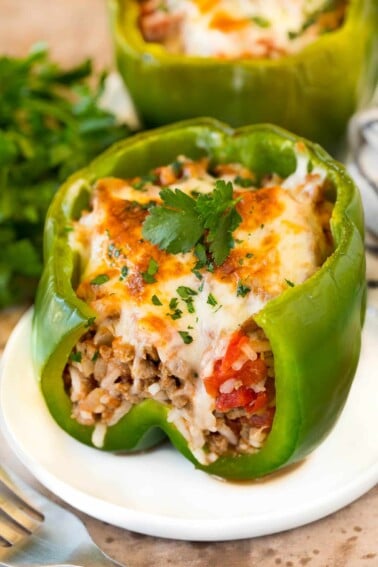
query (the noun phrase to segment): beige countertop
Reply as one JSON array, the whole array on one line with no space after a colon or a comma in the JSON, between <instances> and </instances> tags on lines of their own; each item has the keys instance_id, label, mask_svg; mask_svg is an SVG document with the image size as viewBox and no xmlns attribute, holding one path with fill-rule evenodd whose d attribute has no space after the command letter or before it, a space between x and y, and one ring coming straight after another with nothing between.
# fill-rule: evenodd
<instances>
[{"instance_id":1,"label":"beige countertop","mask_svg":"<svg viewBox=\"0 0 378 567\"><path fill-rule=\"evenodd\" d=\"M95 540L108 554L129 567L215 567L242 567L246 566L285 567L378 567L378 486L369 492L347 507L321 520L293 530L268 536L229 542L205 543L177 541L141 535L109 525L79 513ZM0 0L0 54L23 55L35 41L46 40L50 46L53 56L65 64L77 62L85 56L94 57L97 69L112 65L112 52L106 12L105 0ZM17 308L0 312L0 353L23 308ZM2 460L15 467L33 484L37 484L27 471L22 468L0 435ZM376 278L378 273L378 260L369 260L368 275Z\"/></svg>"}]
</instances>

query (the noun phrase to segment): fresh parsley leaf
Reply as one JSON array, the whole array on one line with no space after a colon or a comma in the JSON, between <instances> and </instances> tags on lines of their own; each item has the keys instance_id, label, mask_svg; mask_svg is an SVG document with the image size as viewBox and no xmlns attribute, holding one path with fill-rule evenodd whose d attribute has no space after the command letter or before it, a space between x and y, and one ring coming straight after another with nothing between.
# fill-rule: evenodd
<instances>
[{"instance_id":1,"label":"fresh parsley leaf","mask_svg":"<svg viewBox=\"0 0 378 567\"><path fill-rule=\"evenodd\" d=\"M210 306L215 306L219 303L218 302L214 296L214 295L210 293L208 296L207 300L207 304L212 305Z\"/></svg>"},{"instance_id":2,"label":"fresh parsley leaf","mask_svg":"<svg viewBox=\"0 0 378 567\"><path fill-rule=\"evenodd\" d=\"M99 350L96 350L92 357L91 361L94 362L99 358L100 354Z\"/></svg>"},{"instance_id":3,"label":"fresh parsley leaf","mask_svg":"<svg viewBox=\"0 0 378 567\"><path fill-rule=\"evenodd\" d=\"M196 291L189 287L185 286L180 286L177 288L177 292L180 297L184 300L190 299L192 297L196 295L197 295L197 291Z\"/></svg>"},{"instance_id":4,"label":"fresh parsley leaf","mask_svg":"<svg viewBox=\"0 0 378 567\"><path fill-rule=\"evenodd\" d=\"M157 306L161 306L163 305L161 301L157 295L153 295L151 299L152 303Z\"/></svg>"},{"instance_id":5,"label":"fresh parsley leaf","mask_svg":"<svg viewBox=\"0 0 378 567\"><path fill-rule=\"evenodd\" d=\"M73 362L77 362L80 363L82 359L82 355L81 352L72 352L69 357Z\"/></svg>"},{"instance_id":6,"label":"fresh parsley leaf","mask_svg":"<svg viewBox=\"0 0 378 567\"><path fill-rule=\"evenodd\" d=\"M201 194L197 200L197 207L202 217L205 229L209 229L206 239L209 244L209 249L216 265L221 265L227 257L234 244L232 233L238 226L242 220L235 208L236 203L241 199L233 200L233 187L231 182L226 182L223 180L217 180L213 193L209 194Z\"/></svg>"},{"instance_id":7,"label":"fresh parsley leaf","mask_svg":"<svg viewBox=\"0 0 378 567\"><path fill-rule=\"evenodd\" d=\"M237 296L244 297L251 291L251 288L247 286L240 281L238 282L237 291Z\"/></svg>"},{"instance_id":8,"label":"fresh parsley leaf","mask_svg":"<svg viewBox=\"0 0 378 567\"><path fill-rule=\"evenodd\" d=\"M210 253L215 264L220 266L227 257L234 244L232 234L242 220L235 208L236 204L240 199L233 199L233 188L232 183L217 179L213 192L208 194L201 194L195 199L179 190L164 189L160 193L163 204L152 209L144 222L142 232L143 236L161 248L175 254L187 252L193 248L199 260L195 268L203 267L205 263L209 271L212 264L207 258L206 249Z\"/></svg>"},{"instance_id":9,"label":"fresh parsley leaf","mask_svg":"<svg viewBox=\"0 0 378 567\"><path fill-rule=\"evenodd\" d=\"M263 17L259 16L252 16L251 19L255 24L262 28L266 28L270 27L271 24L270 21Z\"/></svg>"},{"instance_id":10,"label":"fresh parsley leaf","mask_svg":"<svg viewBox=\"0 0 378 567\"><path fill-rule=\"evenodd\" d=\"M237 185L243 188L253 187L254 183L253 179L245 177L239 176L239 175L235 177L234 182Z\"/></svg>"},{"instance_id":11,"label":"fresh parsley leaf","mask_svg":"<svg viewBox=\"0 0 378 567\"><path fill-rule=\"evenodd\" d=\"M109 275L105 274L100 274L91 280L90 283L92 285L101 285L109 281Z\"/></svg>"},{"instance_id":12,"label":"fresh parsley leaf","mask_svg":"<svg viewBox=\"0 0 378 567\"><path fill-rule=\"evenodd\" d=\"M193 338L192 337L187 331L179 331L179 333L182 339L185 344L189 344L193 342Z\"/></svg>"},{"instance_id":13,"label":"fresh parsley leaf","mask_svg":"<svg viewBox=\"0 0 378 567\"><path fill-rule=\"evenodd\" d=\"M142 272L142 276L145 283L152 283L156 282L156 280L155 276L158 270L158 264L154 258L150 258L149 263L145 272Z\"/></svg>"},{"instance_id":14,"label":"fresh parsley leaf","mask_svg":"<svg viewBox=\"0 0 378 567\"><path fill-rule=\"evenodd\" d=\"M155 184L158 180L158 175L153 172L143 176L139 179L135 181L132 185L133 188L140 191L144 191L147 184Z\"/></svg>"},{"instance_id":15,"label":"fresh parsley leaf","mask_svg":"<svg viewBox=\"0 0 378 567\"><path fill-rule=\"evenodd\" d=\"M163 189L160 193L163 202L163 206L157 206L152 209L144 222L142 231L143 237L160 247L168 252L175 254L187 252L192 249L200 238L203 230L195 204L195 200L178 189L174 191L170 189Z\"/></svg>"},{"instance_id":16,"label":"fresh parsley leaf","mask_svg":"<svg viewBox=\"0 0 378 567\"><path fill-rule=\"evenodd\" d=\"M127 277L129 270L127 266L125 264L121 269L121 274L119 280L122 281Z\"/></svg>"},{"instance_id":17,"label":"fresh parsley leaf","mask_svg":"<svg viewBox=\"0 0 378 567\"><path fill-rule=\"evenodd\" d=\"M91 327L95 322L96 318L95 316L88 318L86 323L85 326L87 328Z\"/></svg>"},{"instance_id":18,"label":"fresh parsley leaf","mask_svg":"<svg viewBox=\"0 0 378 567\"><path fill-rule=\"evenodd\" d=\"M129 134L128 127L119 124L113 114L101 108L99 103L104 87L105 74L93 78L91 61L87 60L65 71L50 59L47 47L43 44L37 44L24 59L0 55L0 241L2 248L0 263L0 308L10 304L33 299L35 288L42 270L42 239L45 216L53 195L61 183L73 172L89 163L93 158L111 144Z\"/></svg>"}]
</instances>

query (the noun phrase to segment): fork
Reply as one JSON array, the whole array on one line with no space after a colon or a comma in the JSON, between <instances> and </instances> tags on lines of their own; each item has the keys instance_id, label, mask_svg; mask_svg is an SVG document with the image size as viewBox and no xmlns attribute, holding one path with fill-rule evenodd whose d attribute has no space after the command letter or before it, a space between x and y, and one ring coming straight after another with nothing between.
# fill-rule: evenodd
<instances>
[{"instance_id":1,"label":"fork","mask_svg":"<svg viewBox=\"0 0 378 567\"><path fill-rule=\"evenodd\" d=\"M0 566L20 566L29 567L47 565L51 567L106 567L122 565L106 556L95 544L89 535L83 523L75 516L65 509L49 500L26 484L13 473L0 467Z\"/></svg>"}]
</instances>

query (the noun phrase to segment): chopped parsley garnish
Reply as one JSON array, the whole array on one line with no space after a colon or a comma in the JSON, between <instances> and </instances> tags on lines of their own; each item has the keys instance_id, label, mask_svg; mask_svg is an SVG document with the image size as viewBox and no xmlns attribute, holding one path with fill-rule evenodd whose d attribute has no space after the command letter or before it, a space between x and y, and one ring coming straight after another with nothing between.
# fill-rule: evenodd
<instances>
[{"instance_id":1,"label":"chopped parsley garnish","mask_svg":"<svg viewBox=\"0 0 378 567\"><path fill-rule=\"evenodd\" d=\"M100 274L91 280L90 283L92 285L101 285L109 281L110 277L106 274Z\"/></svg>"},{"instance_id":2,"label":"chopped parsley garnish","mask_svg":"<svg viewBox=\"0 0 378 567\"><path fill-rule=\"evenodd\" d=\"M196 291L189 287L185 286L180 286L177 288L177 292L180 297L185 300L186 300L193 296L197 295L197 291Z\"/></svg>"},{"instance_id":3,"label":"chopped parsley garnish","mask_svg":"<svg viewBox=\"0 0 378 567\"><path fill-rule=\"evenodd\" d=\"M177 289L177 293L186 304L189 313L193 313L195 312L195 308L193 302L193 296L197 295L197 291L196 291L189 287L185 286L179 286Z\"/></svg>"},{"instance_id":4,"label":"chopped parsley garnish","mask_svg":"<svg viewBox=\"0 0 378 567\"><path fill-rule=\"evenodd\" d=\"M142 272L142 276L145 283L152 283L156 282L155 274L157 273L158 269L158 264L154 258L150 258L149 263L145 272Z\"/></svg>"},{"instance_id":5,"label":"chopped parsley garnish","mask_svg":"<svg viewBox=\"0 0 378 567\"><path fill-rule=\"evenodd\" d=\"M285 279L286 284L290 287L295 287L295 284L291 281L287 279Z\"/></svg>"},{"instance_id":6,"label":"chopped parsley garnish","mask_svg":"<svg viewBox=\"0 0 378 567\"><path fill-rule=\"evenodd\" d=\"M173 298L170 300L169 307L172 310L176 308L178 304L178 300L177 298Z\"/></svg>"},{"instance_id":7,"label":"chopped parsley garnish","mask_svg":"<svg viewBox=\"0 0 378 567\"><path fill-rule=\"evenodd\" d=\"M171 312L171 313L166 314L174 320L180 319L182 315L182 311L178 308L178 298L175 297L170 300L169 305Z\"/></svg>"},{"instance_id":8,"label":"chopped parsley garnish","mask_svg":"<svg viewBox=\"0 0 378 567\"><path fill-rule=\"evenodd\" d=\"M143 225L143 236L162 249L174 254L185 253L194 249L197 255L196 246L201 243L206 254L206 267L211 264L220 265L224 262L234 244L232 236L232 232L237 228L242 220L235 207L239 199L233 199L233 188L232 183L217 179L213 192L206 194L201 194L195 199L178 189L163 189L160 193L163 204L152 208ZM212 261L208 261L209 255Z\"/></svg>"},{"instance_id":9,"label":"chopped parsley garnish","mask_svg":"<svg viewBox=\"0 0 378 567\"><path fill-rule=\"evenodd\" d=\"M108 247L108 257L110 258L112 257L117 258L120 256L121 252L121 250L117 248L116 247L114 243L110 243Z\"/></svg>"},{"instance_id":10,"label":"chopped parsley garnish","mask_svg":"<svg viewBox=\"0 0 378 567\"><path fill-rule=\"evenodd\" d=\"M185 344L189 344L193 342L193 338L192 337L187 331L179 331L179 333L182 339Z\"/></svg>"},{"instance_id":11,"label":"chopped parsley garnish","mask_svg":"<svg viewBox=\"0 0 378 567\"><path fill-rule=\"evenodd\" d=\"M92 357L91 361L94 362L99 358L100 354L99 350L96 350Z\"/></svg>"},{"instance_id":12,"label":"chopped parsley garnish","mask_svg":"<svg viewBox=\"0 0 378 567\"><path fill-rule=\"evenodd\" d=\"M116 116L103 108L101 103L107 73L93 73L91 60L83 60L73 67L64 68L51 58L46 43L39 42L34 45L27 56L20 58L0 53L0 239L1 243L0 276L0 308L13 304L29 303L32 299L42 270L42 235L47 209L57 189L70 174L82 168L111 144L126 137L130 130L123 124L119 124ZM61 228L67 233L73 229L69 225Z\"/></svg>"},{"instance_id":13,"label":"chopped parsley garnish","mask_svg":"<svg viewBox=\"0 0 378 567\"><path fill-rule=\"evenodd\" d=\"M253 187L254 183L253 179L244 177L238 175L238 176L235 177L234 182L237 185L243 188Z\"/></svg>"},{"instance_id":14,"label":"chopped parsley garnish","mask_svg":"<svg viewBox=\"0 0 378 567\"><path fill-rule=\"evenodd\" d=\"M182 311L179 309L174 309L172 312L167 314L168 316L172 318L172 320L176 320L181 318L182 316Z\"/></svg>"},{"instance_id":15,"label":"chopped parsley garnish","mask_svg":"<svg viewBox=\"0 0 378 567\"><path fill-rule=\"evenodd\" d=\"M246 258L250 258L254 257L254 254L252 253L247 253L246 256Z\"/></svg>"},{"instance_id":16,"label":"chopped parsley garnish","mask_svg":"<svg viewBox=\"0 0 378 567\"><path fill-rule=\"evenodd\" d=\"M271 24L270 21L263 17L259 16L252 16L251 19L255 24L262 28L266 28L270 27Z\"/></svg>"},{"instance_id":17,"label":"chopped parsley garnish","mask_svg":"<svg viewBox=\"0 0 378 567\"><path fill-rule=\"evenodd\" d=\"M181 176L183 168L183 164L181 161L177 160L176 160L170 164L173 172L177 177Z\"/></svg>"},{"instance_id":18,"label":"chopped parsley garnish","mask_svg":"<svg viewBox=\"0 0 378 567\"><path fill-rule=\"evenodd\" d=\"M161 301L158 296L154 294L151 299L152 303L157 306L161 306L163 305Z\"/></svg>"},{"instance_id":19,"label":"chopped parsley garnish","mask_svg":"<svg viewBox=\"0 0 378 567\"><path fill-rule=\"evenodd\" d=\"M129 270L127 266L125 264L123 267L122 265L121 272L120 281L122 281L127 277Z\"/></svg>"},{"instance_id":20,"label":"chopped parsley garnish","mask_svg":"<svg viewBox=\"0 0 378 567\"><path fill-rule=\"evenodd\" d=\"M210 293L208 296L207 300L207 304L212 305L210 306L215 306L219 303L218 302L214 296L214 295Z\"/></svg>"},{"instance_id":21,"label":"chopped parsley garnish","mask_svg":"<svg viewBox=\"0 0 378 567\"><path fill-rule=\"evenodd\" d=\"M159 180L158 175L152 172L150 173L142 176L136 181L132 184L132 187L137 190L141 191L145 190L145 186L149 184L154 184Z\"/></svg>"},{"instance_id":22,"label":"chopped parsley garnish","mask_svg":"<svg viewBox=\"0 0 378 567\"><path fill-rule=\"evenodd\" d=\"M89 317L87 320L85 327L87 328L91 327L94 323L96 319L96 318L94 315L93 317Z\"/></svg>"},{"instance_id":23,"label":"chopped parsley garnish","mask_svg":"<svg viewBox=\"0 0 378 567\"><path fill-rule=\"evenodd\" d=\"M69 357L73 362L77 362L80 363L82 359L82 355L81 352L72 352Z\"/></svg>"},{"instance_id":24,"label":"chopped parsley garnish","mask_svg":"<svg viewBox=\"0 0 378 567\"><path fill-rule=\"evenodd\" d=\"M240 281L238 282L237 291L237 296L244 297L251 291L251 288L245 285Z\"/></svg>"}]
</instances>

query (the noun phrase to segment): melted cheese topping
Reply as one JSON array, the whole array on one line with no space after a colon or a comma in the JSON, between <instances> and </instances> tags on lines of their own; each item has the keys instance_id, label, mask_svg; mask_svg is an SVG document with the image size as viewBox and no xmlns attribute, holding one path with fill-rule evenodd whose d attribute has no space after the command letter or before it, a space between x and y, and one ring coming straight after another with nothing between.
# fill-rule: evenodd
<instances>
[{"instance_id":1,"label":"melted cheese topping","mask_svg":"<svg viewBox=\"0 0 378 567\"><path fill-rule=\"evenodd\" d=\"M323 0L167 0L157 3L152 0L146 0L145 6L156 6L153 15L149 11L142 19L142 30L147 40L163 42L169 51L208 57L232 58L249 57L278 57L288 53L293 53L302 49L322 33L336 28L341 24L345 9L345 3L340 4L333 10L327 10L327 3Z\"/></svg>"},{"instance_id":2,"label":"melted cheese topping","mask_svg":"<svg viewBox=\"0 0 378 567\"><path fill-rule=\"evenodd\" d=\"M330 251L326 233L329 215L324 213L322 190L326 174L320 169L307 174L307 156L299 156L297 170L283 182L273 176L259 189L243 189L234 184L234 198L241 198L236 207L243 220L233 234L235 244L225 262L212 272L202 269L200 278L193 271L197 259L192 252L172 255L142 238L142 224L148 213L145 206L152 201L159 203L161 187L150 183L142 191L134 189L132 181L110 178L99 180L93 193L92 210L83 214L70 235L71 245L80 253L84 267L77 293L97 312L100 321L114 316L116 335L137 350L153 344L171 374L182 378L198 376L198 419L209 418L211 412L203 412L203 404L213 407L214 401L203 389L203 380L212 373L215 361L223 357L232 334L269 301L293 285L300 284L314 273ZM201 176L179 180L171 186L189 194L213 191L216 179L202 168ZM227 181L231 176L226 172L221 177ZM154 274L148 272L152 262Z\"/></svg>"}]
</instances>

